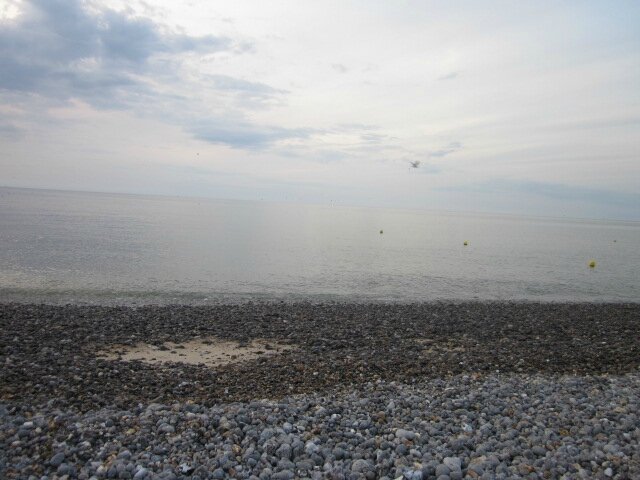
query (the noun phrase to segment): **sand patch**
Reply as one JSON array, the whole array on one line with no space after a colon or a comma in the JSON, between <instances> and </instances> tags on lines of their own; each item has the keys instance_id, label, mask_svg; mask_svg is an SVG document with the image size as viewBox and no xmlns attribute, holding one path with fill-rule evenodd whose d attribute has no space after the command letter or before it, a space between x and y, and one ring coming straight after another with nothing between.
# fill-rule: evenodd
<instances>
[{"instance_id":1,"label":"sand patch","mask_svg":"<svg viewBox=\"0 0 640 480\"><path fill-rule=\"evenodd\" d=\"M139 344L132 346L116 346L107 351L103 351L101 357L111 360L123 360L128 361L137 360L154 364L169 362L175 362L191 364L203 364L213 367L281 354L294 348L290 345L262 339L256 339L247 344L241 345L236 342L213 339L196 339L187 342L179 343L167 342L161 346L146 344Z\"/></svg>"}]
</instances>

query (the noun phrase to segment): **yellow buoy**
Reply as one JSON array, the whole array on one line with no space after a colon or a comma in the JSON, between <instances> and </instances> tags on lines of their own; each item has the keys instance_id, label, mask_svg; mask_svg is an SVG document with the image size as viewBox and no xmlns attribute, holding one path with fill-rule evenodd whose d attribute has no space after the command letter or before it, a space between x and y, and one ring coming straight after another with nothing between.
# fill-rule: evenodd
<instances>
[{"instance_id":1,"label":"yellow buoy","mask_svg":"<svg viewBox=\"0 0 640 480\"><path fill-rule=\"evenodd\" d=\"M467 246L468 245L468 241L466 239L463 243L464 246Z\"/></svg>"},{"instance_id":2,"label":"yellow buoy","mask_svg":"<svg viewBox=\"0 0 640 480\"><path fill-rule=\"evenodd\" d=\"M589 267L591 268L595 268L596 265L596 261L595 260L591 260L589 263Z\"/></svg>"}]
</instances>

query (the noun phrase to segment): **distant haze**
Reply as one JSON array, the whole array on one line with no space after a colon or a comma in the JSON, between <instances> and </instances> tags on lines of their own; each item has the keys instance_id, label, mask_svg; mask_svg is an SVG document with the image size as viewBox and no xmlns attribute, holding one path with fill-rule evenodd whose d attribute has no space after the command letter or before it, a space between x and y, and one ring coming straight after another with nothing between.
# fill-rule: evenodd
<instances>
[{"instance_id":1,"label":"distant haze","mask_svg":"<svg viewBox=\"0 0 640 480\"><path fill-rule=\"evenodd\" d=\"M400 207L640 220L640 3L636 1L322 1L238 1L0 0L0 184L5 186Z\"/></svg>"}]
</instances>

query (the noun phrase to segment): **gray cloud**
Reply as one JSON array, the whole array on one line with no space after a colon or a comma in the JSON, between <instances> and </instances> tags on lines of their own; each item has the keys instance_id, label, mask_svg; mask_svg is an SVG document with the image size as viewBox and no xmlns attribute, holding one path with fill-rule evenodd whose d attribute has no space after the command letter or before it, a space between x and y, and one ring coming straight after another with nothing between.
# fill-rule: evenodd
<instances>
[{"instance_id":1,"label":"gray cloud","mask_svg":"<svg viewBox=\"0 0 640 480\"><path fill-rule=\"evenodd\" d=\"M245 108L258 108L279 103L284 95L289 91L275 88L260 82L254 82L225 75L208 75L202 79L221 94L227 94L233 97L237 104Z\"/></svg>"},{"instance_id":2,"label":"gray cloud","mask_svg":"<svg viewBox=\"0 0 640 480\"><path fill-rule=\"evenodd\" d=\"M313 132L307 129L289 129L280 127L264 126L240 122L228 122L206 121L192 126L189 130L196 138L210 143L227 145L232 147L254 149L261 148L282 140L298 138L308 138Z\"/></svg>"},{"instance_id":3,"label":"gray cloud","mask_svg":"<svg viewBox=\"0 0 640 480\"><path fill-rule=\"evenodd\" d=\"M459 72L451 72L451 73L438 77L438 80L444 81L445 80L451 80L457 78L459 74Z\"/></svg>"},{"instance_id":4,"label":"gray cloud","mask_svg":"<svg viewBox=\"0 0 640 480\"><path fill-rule=\"evenodd\" d=\"M243 120L242 108L254 108L274 101L287 92L259 82L253 82L224 75L198 77L202 86L212 87L220 97L230 96L235 100L233 110L217 112L219 117L241 119L223 122L202 112L192 95L179 95L181 84L179 55L192 52L211 53L223 51L241 53L247 51L247 45L229 38L209 35L197 37L167 31L160 25L148 19L134 17L112 10L89 11L80 0L31 0L24 3L22 12L17 18L0 23L0 91L8 95L31 93L49 101L62 102L79 99L97 108L110 109L117 108L143 112L156 111L165 121L178 124L197 138L208 142L250 149L260 148L283 139L307 137L307 131L255 125ZM6 136L12 132L8 126L1 131Z\"/></svg>"},{"instance_id":5,"label":"gray cloud","mask_svg":"<svg viewBox=\"0 0 640 480\"><path fill-rule=\"evenodd\" d=\"M339 124L332 128L324 131L324 133L329 133L340 134L347 133L358 136L358 141L352 145L352 147L361 148L368 148L374 146L379 149L384 148L398 148L392 143L397 139L384 133L380 133L380 127L375 125L353 123Z\"/></svg>"},{"instance_id":6,"label":"gray cloud","mask_svg":"<svg viewBox=\"0 0 640 480\"><path fill-rule=\"evenodd\" d=\"M0 63L4 66L0 72L0 88L7 90L29 92L57 99L78 98L102 106L112 98L117 104L132 90L142 91L149 88L139 77L153 70L152 58L161 54L174 54L192 51L205 51L210 52L232 49L234 44L229 38L211 36L195 37L165 32L158 25L147 19L136 18L111 10L106 10L95 13L89 12L79 0L32 0L25 3L22 13L15 20L5 21L0 27Z\"/></svg>"},{"instance_id":7,"label":"gray cloud","mask_svg":"<svg viewBox=\"0 0 640 480\"><path fill-rule=\"evenodd\" d=\"M337 127L342 130L347 130L351 131L356 130L362 130L366 131L379 130L379 126L369 124L353 123L344 123L342 124L338 124Z\"/></svg>"},{"instance_id":8,"label":"gray cloud","mask_svg":"<svg viewBox=\"0 0 640 480\"><path fill-rule=\"evenodd\" d=\"M332 68L337 72L343 74L347 73L348 71L348 69L345 65L341 64L332 64Z\"/></svg>"},{"instance_id":9,"label":"gray cloud","mask_svg":"<svg viewBox=\"0 0 640 480\"><path fill-rule=\"evenodd\" d=\"M208 77L217 89L239 92L245 92L254 96L271 96L288 92L285 90L277 89L263 83L244 80L224 75L212 75Z\"/></svg>"},{"instance_id":10,"label":"gray cloud","mask_svg":"<svg viewBox=\"0 0 640 480\"><path fill-rule=\"evenodd\" d=\"M371 133L363 133L359 136L363 142L367 144L380 144L388 140L389 136L383 134Z\"/></svg>"},{"instance_id":11,"label":"gray cloud","mask_svg":"<svg viewBox=\"0 0 640 480\"><path fill-rule=\"evenodd\" d=\"M14 139L19 137L23 134L22 129L11 123L0 120L0 137Z\"/></svg>"},{"instance_id":12,"label":"gray cloud","mask_svg":"<svg viewBox=\"0 0 640 480\"><path fill-rule=\"evenodd\" d=\"M435 151L429 152L429 156L436 158L441 158L456 152L463 148L460 142L455 141L450 143L445 147L441 149Z\"/></svg>"}]
</instances>

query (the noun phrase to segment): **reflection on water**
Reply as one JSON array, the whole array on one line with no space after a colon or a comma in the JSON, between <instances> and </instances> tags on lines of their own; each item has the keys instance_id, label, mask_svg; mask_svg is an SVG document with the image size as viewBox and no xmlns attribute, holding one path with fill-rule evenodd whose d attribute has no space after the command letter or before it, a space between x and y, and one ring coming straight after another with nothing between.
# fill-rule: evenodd
<instances>
[{"instance_id":1,"label":"reflection on water","mask_svg":"<svg viewBox=\"0 0 640 480\"><path fill-rule=\"evenodd\" d=\"M50 298L54 300L107 302L117 299L139 303L171 302L188 303L255 298L261 299L372 300L417 301L441 299L516 299L589 301L640 300L640 224L631 222L585 221L324 206L296 205L198 199L4 189L0 189L0 299ZM590 259L597 259L596 269L587 267Z\"/></svg>"}]
</instances>

